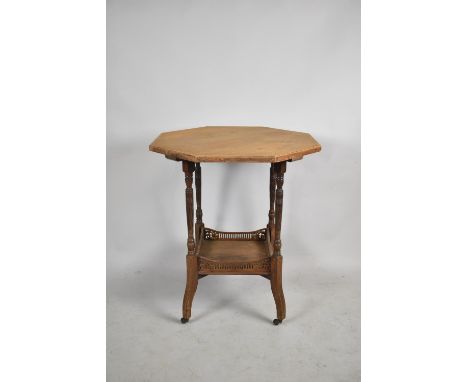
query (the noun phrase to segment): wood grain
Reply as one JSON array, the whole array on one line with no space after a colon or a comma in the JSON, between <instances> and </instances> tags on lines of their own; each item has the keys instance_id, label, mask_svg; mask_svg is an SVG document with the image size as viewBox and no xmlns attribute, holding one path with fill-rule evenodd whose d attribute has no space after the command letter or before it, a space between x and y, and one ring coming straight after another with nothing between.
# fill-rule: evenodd
<instances>
[{"instance_id":1,"label":"wood grain","mask_svg":"<svg viewBox=\"0 0 468 382\"><path fill-rule=\"evenodd\" d=\"M199 259L199 266L198 270L199 274L238 275L270 275L271 271L271 253L269 243L269 234L266 229L248 232L222 232L213 230L209 228L205 228L205 234L200 236L201 242L197 247L196 255Z\"/></svg>"},{"instance_id":2,"label":"wood grain","mask_svg":"<svg viewBox=\"0 0 468 382\"><path fill-rule=\"evenodd\" d=\"M195 255L195 244L193 228L194 213L193 212L193 190L192 186L193 182L193 173L195 169L194 163L185 161L182 164L182 168L185 175L186 191L185 191L187 223L188 236L187 241L187 248L188 250L186 258L187 273L186 286L183 300L182 311L182 320L188 320L191 315L192 302L198 285L198 259Z\"/></svg>"},{"instance_id":3,"label":"wood grain","mask_svg":"<svg viewBox=\"0 0 468 382\"><path fill-rule=\"evenodd\" d=\"M152 143L149 147L150 151L164 154L167 158L175 160L184 160L192 162L268 162L272 163L302 159L304 155L321 151L321 145L308 133L298 132L259 126L207 126L202 127L162 133Z\"/></svg>"},{"instance_id":4,"label":"wood grain","mask_svg":"<svg viewBox=\"0 0 468 382\"><path fill-rule=\"evenodd\" d=\"M274 244L274 255L281 255L281 228L282 220L283 198L283 192L284 174L286 171L286 162L282 162L278 163L275 163L274 168L276 184L275 203L275 220L274 227L275 225Z\"/></svg>"},{"instance_id":5,"label":"wood grain","mask_svg":"<svg viewBox=\"0 0 468 382\"><path fill-rule=\"evenodd\" d=\"M256 261L269 256L264 241L248 240L203 240L201 246L199 256L215 261L228 262L247 262Z\"/></svg>"},{"instance_id":6,"label":"wood grain","mask_svg":"<svg viewBox=\"0 0 468 382\"><path fill-rule=\"evenodd\" d=\"M277 313L277 319L281 321L285 319L286 315L286 306L285 299L282 286L282 263L283 257L280 255L276 256L272 256L271 261L271 273L270 280L272 293L274 297Z\"/></svg>"},{"instance_id":7,"label":"wood grain","mask_svg":"<svg viewBox=\"0 0 468 382\"><path fill-rule=\"evenodd\" d=\"M203 226L203 215L201 203L201 168L200 163L196 163L195 166L195 175L196 197L196 202L197 206L196 211L195 236L196 241L197 241L201 230Z\"/></svg>"},{"instance_id":8,"label":"wood grain","mask_svg":"<svg viewBox=\"0 0 468 382\"><path fill-rule=\"evenodd\" d=\"M187 226L187 252L186 261L187 273L186 286L183 301L181 322L186 324L190 320L192 303L198 286L198 280L208 275L259 275L269 279L277 310L277 318L273 320L273 324L278 325L286 318L286 307L282 284L281 226L282 222L284 177L287 161L299 160L305 155L320 151L322 147L310 134L257 126L246 127L234 126L209 126L192 129L163 133L150 145L150 150L164 154L167 158L182 161L182 168L185 175L185 195ZM224 232L204 227L201 201L201 162L270 162L269 206L267 227L255 231L241 232ZM194 227L194 214L193 175L194 171L196 192L196 222Z\"/></svg>"},{"instance_id":9,"label":"wood grain","mask_svg":"<svg viewBox=\"0 0 468 382\"><path fill-rule=\"evenodd\" d=\"M269 215L268 229L270 233L270 236L271 240L274 240L274 229L275 207L275 199L276 181L276 177L274 169L274 165L272 162L270 169L270 187L269 189L270 193L269 198L270 196L270 204Z\"/></svg>"}]
</instances>

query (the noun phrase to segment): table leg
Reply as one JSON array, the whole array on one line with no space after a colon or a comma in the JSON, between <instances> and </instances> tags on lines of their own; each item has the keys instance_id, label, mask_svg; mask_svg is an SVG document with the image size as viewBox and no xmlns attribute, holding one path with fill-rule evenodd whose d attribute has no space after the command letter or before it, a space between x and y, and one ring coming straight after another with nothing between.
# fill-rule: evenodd
<instances>
[{"instance_id":1,"label":"table leg","mask_svg":"<svg viewBox=\"0 0 468 382\"><path fill-rule=\"evenodd\" d=\"M276 181L276 177L274 169L274 165L272 162L270 169L270 202L269 217L269 221L268 226L270 234L270 239L273 244L274 242L274 235L275 227L274 229L275 207L275 195Z\"/></svg>"},{"instance_id":2,"label":"table leg","mask_svg":"<svg viewBox=\"0 0 468 382\"><path fill-rule=\"evenodd\" d=\"M197 204L196 212L195 235L195 241L198 242L200 234L200 232L203 228L204 224L202 218L203 216L201 204L201 167L200 163L195 163L195 175L196 197L196 206Z\"/></svg>"},{"instance_id":3,"label":"table leg","mask_svg":"<svg viewBox=\"0 0 468 382\"><path fill-rule=\"evenodd\" d=\"M188 252L186 257L187 271L187 276L186 285L183 302L183 315L181 319L181 323L187 323L191 315L191 309L192 303L198 284L198 260L195 254L195 245L193 223L194 219L193 202L193 190L192 186L193 182L193 174L195 167L194 162L183 161L183 171L185 174L186 192L185 190L186 198L186 210L188 234L187 244Z\"/></svg>"},{"instance_id":4,"label":"table leg","mask_svg":"<svg viewBox=\"0 0 468 382\"><path fill-rule=\"evenodd\" d=\"M274 163L274 176L276 180L275 205L274 240L274 251L271 260L271 288L275 301L277 312L277 318L272 322L276 325L280 324L286 315L286 308L284 295L282 287L282 266L281 243L281 228L282 216L283 194L284 173L286 172L286 162Z\"/></svg>"}]
</instances>

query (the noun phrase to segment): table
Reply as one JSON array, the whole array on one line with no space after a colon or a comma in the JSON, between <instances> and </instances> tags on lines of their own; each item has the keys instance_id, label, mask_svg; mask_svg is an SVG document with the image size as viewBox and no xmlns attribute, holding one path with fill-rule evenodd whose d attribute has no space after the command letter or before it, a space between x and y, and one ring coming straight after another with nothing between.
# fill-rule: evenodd
<instances>
[{"instance_id":1,"label":"table","mask_svg":"<svg viewBox=\"0 0 468 382\"><path fill-rule=\"evenodd\" d=\"M286 171L286 163L302 159L304 155L315 153L321 150L320 144L308 133L298 132L259 126L207 126L203 127L161 133L149 147L150 151L164 154L166 158L182 162L182 169L185 175L185 198L188 234L186 264L187 269L186 286L183 301L181 322L186 324L190 320L192 303L198 284L198 280L209 275L260 275L270 280L271 288L276 306L277 316L273 321L276 326L286 318L286 307L282 284L281 224L282 220L284 175ZM201 166L202 162L253 162L270 163L269 203L268 222L264 228L247 232L223 232L204 226L201 202ZM193 174L195 172L196 204L196 221L194 225Z\"/></svg>"}]
</instances>

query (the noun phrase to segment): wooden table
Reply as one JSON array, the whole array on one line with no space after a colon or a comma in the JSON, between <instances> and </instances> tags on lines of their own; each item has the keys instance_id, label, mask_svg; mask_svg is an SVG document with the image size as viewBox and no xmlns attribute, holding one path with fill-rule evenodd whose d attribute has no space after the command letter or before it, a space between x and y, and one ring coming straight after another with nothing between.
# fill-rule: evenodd
<instances>
[{"instance_id":1,"label":"wooden table","mask_svg":"<svg viewBox=\"0 0 468 382\"><path fill-rule=\"evenodd\" d=\"M283 185L287 162L302 159L304 155L321 151L321 145L309 134L265 127L214 126L196 128L162 133L149 147L151 151L163 154L170 159L182 162L182 168L185 175L186 188L185 192L188 235L187 243L188 251L186 258L187 272L186 286L183 302L181 323L187 323L191 315L191 307L199 279L209 275L260 275L270 280L272 293L276 304L277 318L272 321L276 326L285 319L286 309L282 284L281 226L283 203ZM204 226L201 202L201 162L255 162L270 163L269 205L268 222L265 228L247 232L222 232ZM196 221L194 226L193 177L194 171L196 191Z\"/></svg>"}]
</instances>

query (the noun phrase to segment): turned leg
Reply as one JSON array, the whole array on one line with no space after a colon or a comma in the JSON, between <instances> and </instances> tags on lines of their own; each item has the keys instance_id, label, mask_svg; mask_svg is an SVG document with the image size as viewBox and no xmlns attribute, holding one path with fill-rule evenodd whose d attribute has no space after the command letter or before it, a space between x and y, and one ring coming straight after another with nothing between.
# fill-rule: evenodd
<instances>
[{"instance_id":1,"label":"turned leg","mask_svg":"<svg viewBox=\"0 0 468 382\"><path fill-rule=\"evenodd\" d=\"M284 174L286 171L286 162L274 163L274 170L276 182L275 204L274 241L274 250L271 262L271 288L275 301L277 312L277 318L272 322L276 325L280 324L286 315L286 308L284 295L282 287L282 266L281 243L281 227L282 215Z\"/></svg>"},{"instance_id":2,"label":"turned leg","mask_svg":"<svg viewBox=\"0 0 468 382\"><path fill-rule=\"evenodd\" d=\"M196 197L196 206L197 204L196 212L195 235L195 241L198 242L201 230L202 230L204 225L202 219L203 215L201 205L201 168L200 163L195 163L195 175Z\"/></svg>"},{"instance_id":3,"label":"turned leg","mask_svg":"<svg viewBox=\"0 0 468 382\"><path fill-rule=\"evenodd\" d=\"M268 227L270 235L270 239L271 243L274 243L274 229L275 207L275 198L276 178L274 169L274 165L272 162L270 169L270 207L268 217L269 215L269 220Z\"/></svg>"},{"instance_id":4,"label":"turned leg","mask_svg":"<svg viewBox=\"0 0 468 382\"><path fill-rule=\"evenodd\" d=\"M186 193L186 210L188 234L187 244L188 252L186 257L187 269L187 276L186 285L183 302L183 315L181 319L181 323L187 323L191 315L191 309L192 303L198 284L198 260L195 254L195 245L193 223L194 218L193 203L193 191L192 187L193 181L193 174L195 167L193 162L183 161L183 172L185 173Z\"/></svg>"}]
</instances>

